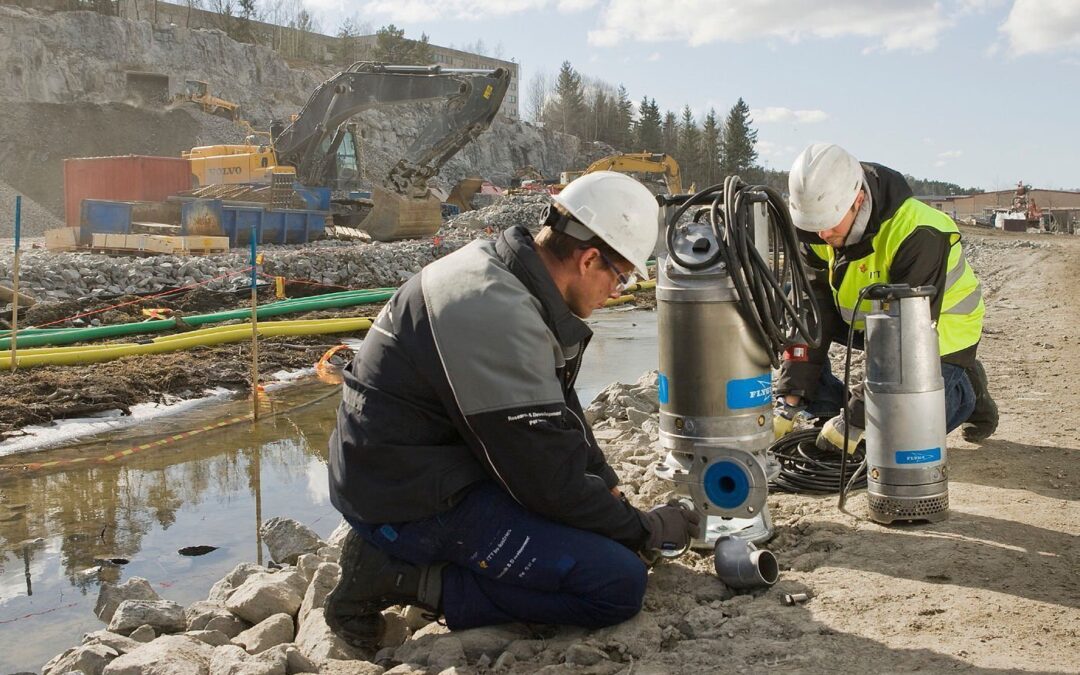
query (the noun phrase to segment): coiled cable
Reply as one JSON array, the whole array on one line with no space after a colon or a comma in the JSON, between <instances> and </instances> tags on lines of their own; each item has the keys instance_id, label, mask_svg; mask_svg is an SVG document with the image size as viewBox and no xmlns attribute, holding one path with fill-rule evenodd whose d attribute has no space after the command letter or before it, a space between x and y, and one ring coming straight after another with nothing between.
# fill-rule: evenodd
<instances>
[{"instance_id":1,"label":"coiled cable","mask_svg":"<svg viewBox=\"0 0 1080 675\"><path fill-rule=\"evenodd\" d=\"M829 451L824 451L816 447L815 440L820 428L815 427L793 431L778 440L768 449L780 464L779 474L770 484L771 488L798 494L837 494L841 489L842 464L846 462L840 454ZM847 489L866 487L866 476L864 471L856 471L854 475L855 481ZM851 460L861 462L863 453L860 449Z\"/></svg>"},{"instance_id":2,"label":"coiled cable","mask_svg":"<svg viewBox=\"0 0 1080 675\"><path fill-rule=\"evenodd\" d=\"M702 270L722 261L736 290L740 311L753 333L768 352L773 368L779 368L781 356L785 349L796 344L819 345L821 337L820 313L811 290L806 269L799 255L797 234L784 200L776 190L764 185L748 185L737 176L728 176L722 185L714 185L690 196L673 212L667 223L666 241L671 260L689 271ZM675 243L679 220L690 208L708 207L708 220L717 244L717 248L701 261L687 260L678 253ZM751 204L765 202L768 210L770 254L766 260L754 243Z\"/></svg>"}]
</instances>

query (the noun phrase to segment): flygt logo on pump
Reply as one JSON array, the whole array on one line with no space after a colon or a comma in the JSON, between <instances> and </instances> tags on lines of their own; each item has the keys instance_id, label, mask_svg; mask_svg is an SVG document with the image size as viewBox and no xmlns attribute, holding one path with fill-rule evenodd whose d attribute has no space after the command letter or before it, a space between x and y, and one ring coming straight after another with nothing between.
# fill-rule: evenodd
<instances>
[{"instance_id":1,"label":"flygt logo on pump","mask_svg":"<svg viewBox=\"0 0 1080 675\"><path fill-rule=\"evenodd\" d=\"M728 381L726 387L727 408L734 410L756 407L768 404L772 401L772 384L770 374Z\"/></svg>"}]
</instances>

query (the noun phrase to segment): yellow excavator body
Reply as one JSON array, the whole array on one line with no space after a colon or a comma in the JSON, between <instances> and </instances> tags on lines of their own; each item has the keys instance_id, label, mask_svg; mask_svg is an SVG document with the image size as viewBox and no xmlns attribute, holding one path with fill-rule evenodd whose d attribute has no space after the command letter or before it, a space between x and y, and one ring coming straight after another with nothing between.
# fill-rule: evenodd
<instances>
[{"instance_id":1,"label":"yellow excavator body","mask_svg":"<svg viewBox=\"0 0 1080 675\"><path fill-rule=\"evenodd\" d=\"M244 183L270 183L274 175L288 174L294 176L296 171L295 167L279 165L273 147L269 145L240 144L238 145L216 145L196 147L182 153L183 158L188 159L192 174L192 189L210 185Z\"/></svg>"},{"instance_id":2,"label":"yellow excavator body","mask_svg":"<svg viewBox=\"0 0 1080 675\"><path fill-rule=\"evenodd\" d=\"M594 162L585 170L584 174L605 170L626 173L638 173L663 174L669 195L683 193L680 168L676 160L669 155L662 153L623 153L603 158Z\"/></svg>"}]
</instances>

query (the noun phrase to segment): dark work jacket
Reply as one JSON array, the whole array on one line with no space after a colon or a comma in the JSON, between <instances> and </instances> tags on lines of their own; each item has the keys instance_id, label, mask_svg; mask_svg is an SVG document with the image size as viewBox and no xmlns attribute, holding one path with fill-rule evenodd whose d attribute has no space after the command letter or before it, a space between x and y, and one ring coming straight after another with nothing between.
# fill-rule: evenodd
<instances>
[{"instance_id":1,"label":"dark work jacket","mask_svg":"<svg viewBox=\"0 0 1080 675\"><path fill-rule=\"evenodd\" d=\"M775 391L777 395L798 395L812 401L816 395L823 366L828 359L828 350L831 343L846 344L849 328L834 304L827 264L810 249L808 245L822 243L817 233L801 231L797 232L802 243L801 256L812 276L811 287L821 312L822 326L822 340L819 348L810 349L807 361L787 361L783 363ZM916 229L900 244L889 270L890 283L905 284L912 286L932 285L938 290L931 300L931 314L934 321L940 316L950 243L943 233L931 227L921 227ZM864 234L860 241L845 246L837 250L833 282L839 289L850 262L864 258L872 252L874 237L905 201L914 195L902 174L879 164L861 163L872 199L871 214ZM968 348L942 356L942 362L957 365L966 369L973 367L978 343ZM853 423L863 428L864 412L863 390L861 384L852 387L851 412ZM856 330L852 347L862 349L863 334ZM844 373L836 373L842 380Z\"/></svg>"},{"instance_id":2,"label":"dark work jacket","mask_svg":"<svg viewBox=\"0 0 1080 675\"><path fill-rule=\"evenodd\" d=\"M346 372L336 428L330 442L330 492L333 505L349 519L376 524L421 520L452 507L476 482L493 480L527 509L561 523L608 536L634 549L641 547L647 535L640 512L610 492L619 479L607 463L586 421L573 386L591 330L570 311L542 262L527 229L518 227L505 231L494 243L477 241L427 266L398 290L380 314Z\"/></svg>"}]
</instances>

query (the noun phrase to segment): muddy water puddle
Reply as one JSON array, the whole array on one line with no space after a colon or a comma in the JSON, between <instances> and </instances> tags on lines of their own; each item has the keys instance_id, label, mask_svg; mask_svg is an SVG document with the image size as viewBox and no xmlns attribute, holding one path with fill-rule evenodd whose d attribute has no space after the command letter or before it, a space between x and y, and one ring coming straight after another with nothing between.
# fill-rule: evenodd
<instances>
[{"instance_id":1,"label":"muddy water puddle","mask_svg":"<svg viewBox=\"0 0 1080 675\"><path fill-rule=\"evenodd\" d=\"M185 605L205 598L212 584L242 561L267 562L257 523L276 516L295 518L326 538L340 520L328 499L326 450L339 398L336 388L311 380L273 393L275 415L185 437L106 462L99 459L169 435L178 435L249 412L245 401L217 402L73 447L0 459L0 466L28 462L58 462L54 466L22 471L0 471L0 673L36 671L52 656L78 643L81 634L106 627L92 613L101 582L121 582L134 576L146 578L163 598ZM656 365L655 312L610 312L589 321L596 332L577 383L581 400L587 402L612 381L631 382ZM180 555L180 549L200 546L217 548L199 556Z\"/></svg>"}]
</instances>

